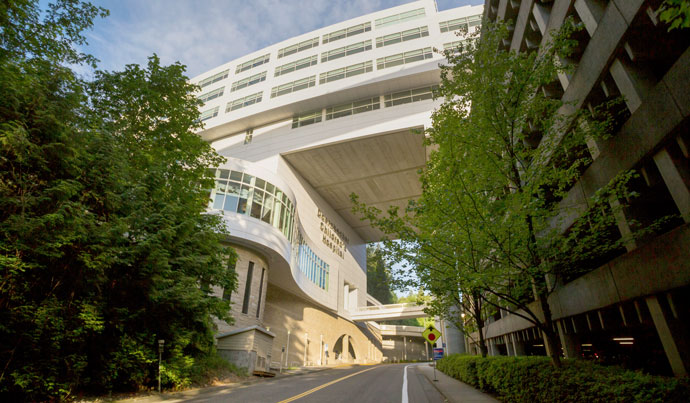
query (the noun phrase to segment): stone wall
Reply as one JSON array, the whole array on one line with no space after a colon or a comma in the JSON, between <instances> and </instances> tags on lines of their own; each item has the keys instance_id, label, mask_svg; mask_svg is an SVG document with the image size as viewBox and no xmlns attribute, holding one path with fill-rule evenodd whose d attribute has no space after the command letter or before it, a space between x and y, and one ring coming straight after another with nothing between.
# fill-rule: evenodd
<instances>
[{"instance_id":1,"label":"stone wall","mask_svg":"<svg viewBox=\"0 0 690 403\"><path fill-rule=\"evenodd\" d=\"M325 310L274 285L269 283L266 299L266 308L264 320L265 327L276 336L273 343L272 361L278 363L282 359L283 365L294 366L309 365L326 365L326 360L322 352L326 344L328 344L329 355L327 363L348 362L358 363L373 362L380 362L382 358L380 332L369 328L367 324L354 323ZM342 340L347 339L355 356L342 354L336 359L333 351L337 341L342 337L340 345L344 344ZM287 349L281 356L281 348ZM290 334L288 343L288 330Z\"/></svg>"}]
</instances>

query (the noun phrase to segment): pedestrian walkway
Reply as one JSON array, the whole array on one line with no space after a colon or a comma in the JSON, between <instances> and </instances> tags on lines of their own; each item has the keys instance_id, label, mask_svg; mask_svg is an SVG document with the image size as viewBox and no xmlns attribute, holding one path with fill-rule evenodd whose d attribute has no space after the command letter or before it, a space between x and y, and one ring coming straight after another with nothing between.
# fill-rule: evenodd
<instances>
[{"instance_id":1,"label":"pedestrian walkway","mask_svg":"<svg viewBox=\"0 0 690 403\"><path fill-rule=\"evenodd\" d=\"M450 403L462 402L463 403L479 403L500 402L499 400L464 383L446 375L440 371L436 371L436 379L439 381L434 381L434 368L428 364L423 364L416 367L417 370L422 372L424 375Z\"/></svg>"}]
</instances>

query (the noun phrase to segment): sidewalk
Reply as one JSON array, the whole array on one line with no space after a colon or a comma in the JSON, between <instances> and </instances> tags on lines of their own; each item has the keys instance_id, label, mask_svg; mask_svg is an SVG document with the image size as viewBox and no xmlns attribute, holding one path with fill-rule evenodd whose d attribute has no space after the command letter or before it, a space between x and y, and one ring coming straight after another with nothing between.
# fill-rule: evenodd
<instances>
[{"instance_id":1,"label":"sidewalk","mask_svg":"<svg viewBox=\"0 0 690 403\"><path fill-rule=\"evenodd\" d=\"M434 381L434 368L426 363L416 367L442 395L446 398L448 402L454 403L459 402L477 403L500 402L500 401L485 393L478 390L439 371L436 371L436 378L438 381Z\"/></svg>"}]
</instances>

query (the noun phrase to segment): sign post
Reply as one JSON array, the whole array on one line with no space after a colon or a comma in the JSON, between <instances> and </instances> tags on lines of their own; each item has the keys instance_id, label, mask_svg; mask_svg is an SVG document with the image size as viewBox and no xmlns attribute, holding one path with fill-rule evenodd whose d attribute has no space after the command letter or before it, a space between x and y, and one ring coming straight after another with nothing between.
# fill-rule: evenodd
<instances>
[{"instance_id":1,"label":"sign post","mask_svg":"<svg viewBox=\"0 0 690 403\"><path fill-rule=\"evenodd\" d=\"M441 334L434 326L430 324L422 333L423 336L432 347L440 338ZM434 361L443 358L443 354L444 350L443 348L433 348L433 357ZM434 363L434 381L437 382L436 371L436 363Z\"/></svg>"}]
</instances>

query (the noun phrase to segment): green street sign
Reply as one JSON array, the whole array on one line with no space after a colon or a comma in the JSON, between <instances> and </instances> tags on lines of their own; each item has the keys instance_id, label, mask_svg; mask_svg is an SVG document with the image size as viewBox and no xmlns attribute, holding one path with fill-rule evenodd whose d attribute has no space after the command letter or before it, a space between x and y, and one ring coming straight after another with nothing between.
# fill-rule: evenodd
<instances>
[{"instance_id":1,"label":"green street sign","mask_svg":"<svg viewBox=\"0 0 690 403\"><path fill-rule=\"evenodd\" d=\"M429 325L423 332L422 334L425 339L432 345L437 342L441 335L441 334L433 325Z\"/></svg>"}]
</instances>

